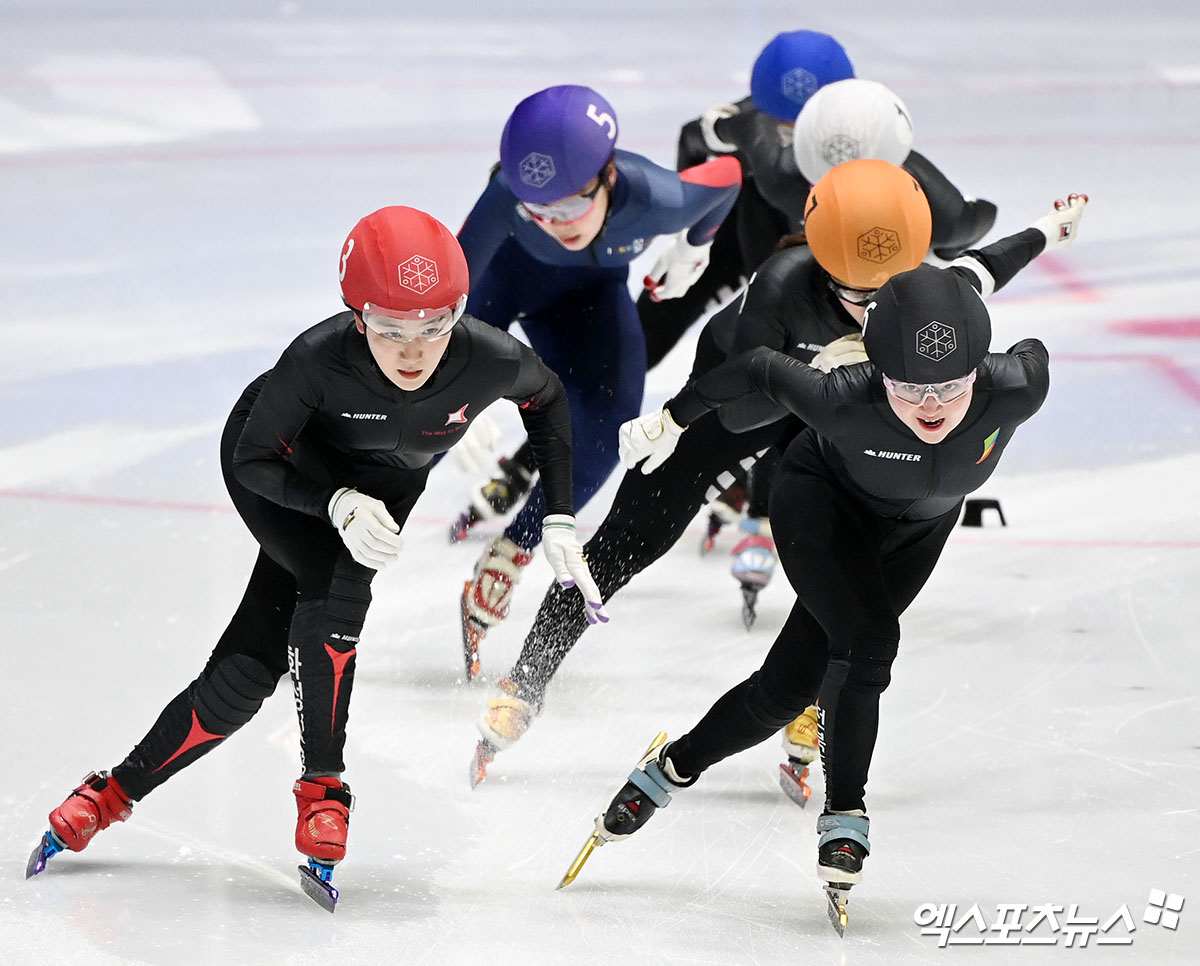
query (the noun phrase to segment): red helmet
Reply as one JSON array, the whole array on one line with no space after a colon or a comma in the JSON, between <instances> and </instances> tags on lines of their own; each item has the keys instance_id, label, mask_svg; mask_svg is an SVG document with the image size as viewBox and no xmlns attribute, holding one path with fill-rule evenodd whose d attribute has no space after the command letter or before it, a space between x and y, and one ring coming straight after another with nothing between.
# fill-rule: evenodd
<instances>
[{"instance_id":1,"label":"red helmet","mask_svg":"<svg viewBox=\"0 0 1200 966\"><path fill-rule=\"evenodd\" d=\"M398 319L420 319L452 313L455 322L465 306L469 283L467 262L457 239L447 228L429 214L409 207L390 205L360 219L343 244L340 261L340 279L343 296L347 304L359 311L371 311Z\"/></svg>"}]
</instances>

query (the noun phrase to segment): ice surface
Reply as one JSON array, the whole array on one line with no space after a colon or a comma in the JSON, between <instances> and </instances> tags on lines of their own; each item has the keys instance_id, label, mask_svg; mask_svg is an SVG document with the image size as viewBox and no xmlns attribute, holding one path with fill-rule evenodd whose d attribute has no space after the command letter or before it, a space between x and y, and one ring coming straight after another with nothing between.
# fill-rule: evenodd
<instances>
[{"instance_id":1,"label":"ice surface","mask_svg":"<svg viewBox=\"0 0 1200 966\"><path fill-rule=\"evenodd\" d=\"M2 851L10 882L0 897L0 961L7 963L536 963L871 964L1058 960L1062 949L940 948L913 920L922 903L977 904L991 923L1000 904L1071 904L1103 922L1126 903L1137 927L1132 945L1071 953L1083 962L1200 962L1200 483L1200 210L1193 190L1200 163L1200 21L1187 3L1006 3L996 8L863 2L806 11L786 2L437 3L152 3L9 0L0 11L0 410L0 607L4 630ZM337 248L357 217L388 203L422 206L456 227L483 185L506 113L525 94L554 82L592 83L617 106L624 145L670 165L678 125L712 103L744 95L753 56L777 30L824 28L844 42L860 73L896 88L916 119L916 144L963 189L999 203L998 233L1019 229L1072 189L1093 197L1076 247L1038 261L992 301L997 346L1038 334L1052 350L1054 387L1043 411L1022 430L984 494L1001 499L1010 526L957 532L935 577L908 613L869 788L874 847L842 941L828 927L814 870L816 802L803 813L777 790L775 741L718 764L632 842L601 848L569 890L553 888L590 831L592 817L659 728L677 735L759 662L789 606L781 577L762 594L756 629L741 630L739 595L721 553L699 560L699 528L611 604L612 625L591 631L562 669L541 719L473 794L466 773L486 689L461 684L455 595L482 544L448 547L443 534L470 481L442 464L406 533L406 563L381 576L360 653L347 759L358 804L334 918L301 896L292 844L296 730L286 687L238 737L139 804L134 818L29 882L18 881L49 811L88 769L112 766L200 667L239 597L255 549L224 494L216 459L219 427L237 394L303 328L338 309ZM483 659L494 677L514 658L550 573L539 559ZM649 377L647 406L679 388L691 358L690 340ZM1142 920L1151 889L1187 897L1177 930ZM594 525L611 499L612 484L580 517Z\"/></svg>"}]
</instances>

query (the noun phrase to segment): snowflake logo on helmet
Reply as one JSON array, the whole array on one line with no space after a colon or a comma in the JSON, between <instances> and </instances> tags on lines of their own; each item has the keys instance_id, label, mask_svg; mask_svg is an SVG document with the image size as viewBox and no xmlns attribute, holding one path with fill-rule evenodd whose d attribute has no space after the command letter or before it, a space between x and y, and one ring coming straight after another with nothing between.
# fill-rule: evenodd
<instances>
[{"instance_id":1,"label":"snowflake logo on helmet","mask_svg":"<svg viewBox=\"0 0 1200 966\"><path fill-rule=\"evenodd\" d=\"M918 354L934 361L940 361L957 349L956 333L954 328L949 325L936 321L931 322L916 332L916 350Z\"/></svg>"},{"instance_id":2,"label":"snowflake logo on helmet","mask_svg":"<svg viewBox=\"0 0 1200 966\"><path fill-rule=\"evenodd\" d=\"M401 286L422 295L439 282L438 265L431 259L423 255L415 254L398 265L399 282Z\"/></svg>"},{"instance_id":3,"label":"snowflake logo on helmet","mask_svg":"<svg viewBox=\"0 0 1200 966\"><path fill-rule=\"evenodd\" d=\"M900 252L902 247L898 233L893 230L879 227L875 227L858 237L857 242L858 256L865 260L877 263L882 263L890 259Z\"/></svg>"},{"instance_id":4,"label":"snowflake logo on helmet","mask_svg":"<svg viewBox=\"0 0 1200 966\"><path fill-rule=\"evenodd\" d=\"M843 134L837 134L825 140L821 146L821 153L823 158L832 168L844 162L861 158L862 150L858 140Z\"/></svg>"},{"instance_id":5,"label":"snowflake logo on helmet","mask_svg":"<svg viewBox=\"0 0 1200 966\"><path fill-rule=\"evenodd\" d=\"M803 68L796 68L783 75L780 82L782 93L791 101L800 106L819 88L819 80L814 74Z\"/></svg>"},{"instance_id":6,"label":"snowflake logo on helmet","mask_svg":"<svg viewBox=\"0 0 1200 966\"><path fill-rule=\"evenodd\" d=\"M531 152L520 162L519 169L521 182L535 188L540 188L553 179L557 173L553 157L537 152Z\"/></svg>"}]
</instances>

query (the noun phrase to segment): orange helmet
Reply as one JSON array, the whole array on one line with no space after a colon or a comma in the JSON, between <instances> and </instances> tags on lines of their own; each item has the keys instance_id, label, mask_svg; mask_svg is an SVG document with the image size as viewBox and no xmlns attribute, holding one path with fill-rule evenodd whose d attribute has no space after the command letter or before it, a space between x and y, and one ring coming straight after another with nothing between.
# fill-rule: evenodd
<instances>
[{"instance_id":1,"label":"orange helmet","mask_svg":"<svg viewBox=\"0 0 1200 966\"><path fill-rule=\"evenodd\" d=\"M879 289L892 276L919 266L928 251L931 237L931 215L928 201L919 183L908 172L889 162L876 159L857 159L835 166L812 187L804 209L804 231L813 256L834 281L849 288L865 290Z\"/></svg>"}]
</instances>

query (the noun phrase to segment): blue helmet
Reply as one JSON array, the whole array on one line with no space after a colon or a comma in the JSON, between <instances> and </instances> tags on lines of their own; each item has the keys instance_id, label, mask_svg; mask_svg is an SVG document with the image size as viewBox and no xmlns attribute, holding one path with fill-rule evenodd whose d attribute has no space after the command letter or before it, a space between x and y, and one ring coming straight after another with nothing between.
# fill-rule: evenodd
<instances>
[{"instance_id":1,"label":"blue helmet","mask_svg":"<svg viewBox=\"0 0 1200 966\"><path fill-rule=\"evenodd\" d=\"M522 100L511 114L503 130L500 148L501 167L512 190L521 201L546 204L579 192L599 174L613 154L618 131L615 112L607 100L591 88L575 85L561 85L542 90Z\"/></svg>"},{"instance_id":2,"label":"blue helmet","mask_svg":"<svg viewBox=\"0 0 1200 966\"><path fill-rule=\"evenodd\" d=\"M757 108L781 121L793 122L809 97L819 88L829 83L854 77L854 69L844 49L832 36L814 31L801 30L778 34L762 51L753 66L751 78L751 97Z\"/></svg>"}]
</instances>

